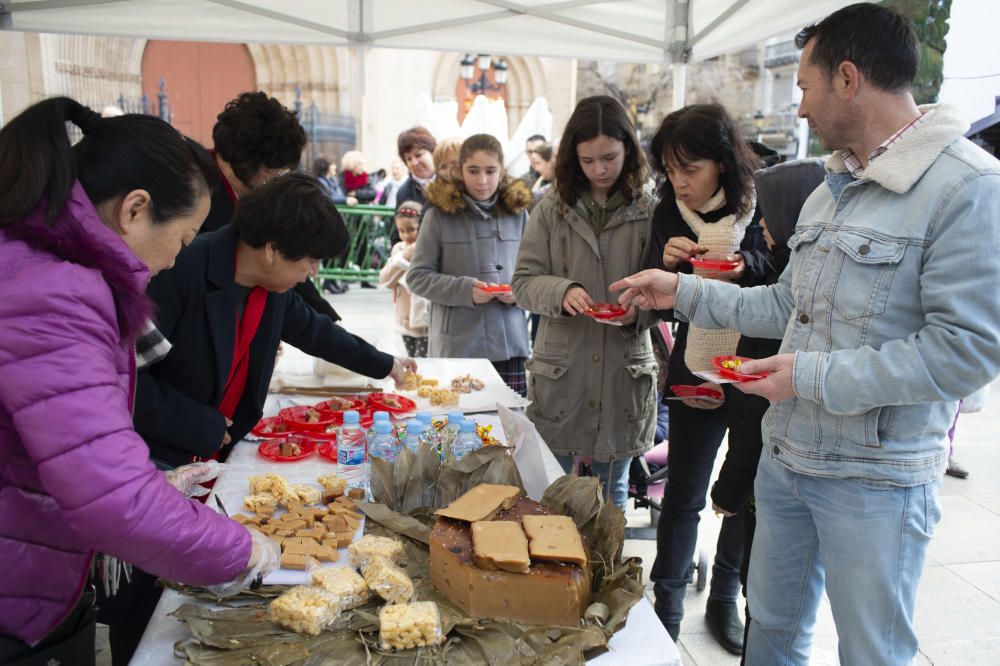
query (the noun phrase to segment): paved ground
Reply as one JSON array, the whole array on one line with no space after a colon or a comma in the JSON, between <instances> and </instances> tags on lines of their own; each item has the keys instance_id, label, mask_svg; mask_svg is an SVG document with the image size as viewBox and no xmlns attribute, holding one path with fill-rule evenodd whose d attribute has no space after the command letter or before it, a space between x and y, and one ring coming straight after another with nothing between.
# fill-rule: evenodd
<instances>
[{"instance_id":1,"label":"paved ground","mask_svg":"<svg viewBox=\"0 0 1000 666\"><path fill-rule=\"evenodd\" d=\"M994 665L1000 663L1000 445L1000 382L996 384L985 411L960 417L956 439L956 456L972 473L966 481L945 477L941 495L943 516L931 545L919 593L916 620L922 651L916 663L943 666ZM391 299L388 291L353 288L345 294L329 297L350 330L390 353L404 354L401 338L393 332ZM686 617L678 643L686 666L735 666L740 660L723 651L707 632L703 618L707 592L697 592L691 587L686 602ZM828 605L824 602L817 628L812 664L818 666L838 664L836 631ZM699 531L699 544L711 561L720 521L706 508ZM646 575L655 555L655 541L628 540L624 554L642 557ZM632 509L628 512L629 526L649 526L649 512ZM111 664L103 632L99 634L98 665ZM720 464L725 452L722 446L716 465Z\"/></svg>"}]
</instances>

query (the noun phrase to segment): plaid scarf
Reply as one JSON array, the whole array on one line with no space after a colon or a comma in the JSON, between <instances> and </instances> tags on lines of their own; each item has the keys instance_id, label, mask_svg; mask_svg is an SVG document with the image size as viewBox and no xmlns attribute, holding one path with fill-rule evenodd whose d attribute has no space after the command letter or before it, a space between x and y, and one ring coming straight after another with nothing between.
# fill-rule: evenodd
<instances>
[{"instance_id":1,"label":"plaid scarf","mask_svg":"<svg viewBox=\"0 0 1000 666\"><path fill-rule=\"evenodd\" d=\"M142 332L136 341L136 366L139 371L165 358L173 346L159 330L151 320L147 320Z\"/></svg>"}]
</instances>

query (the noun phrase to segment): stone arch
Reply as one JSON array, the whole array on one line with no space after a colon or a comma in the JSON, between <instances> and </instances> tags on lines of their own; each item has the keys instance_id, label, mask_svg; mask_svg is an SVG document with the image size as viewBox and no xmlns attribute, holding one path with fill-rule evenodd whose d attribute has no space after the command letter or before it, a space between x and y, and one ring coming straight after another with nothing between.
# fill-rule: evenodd
<instances>
[{"instance_id":1,"label":"stone arch","mask_svg":"<svg viewBox=\"0 0 1000 666\"><path fill-rule=\"evenodd\" d=\"M543 95L545 90L545 73L540 59L536 57L516 56L502 56L508 65L507 101L508 123L508 135L516 129L528 108L537 96ZM455 85L460 73L460 64L464 53L446 52L440 54L434 69L432 88L432 99L437 100L454 100Z\"/></svg>"},{"instance_id":2,"label":"stone arch","mask_svg":"<svg viewBox=\"0 0 1000 666\"><path fill-rule=\"evenodd\" d=\"M349 90L344 90L340 82L350 80L345 69L350 66L346 51L341 47L313 45L247 44L248 49L257 71L257 86L293 109L296 99L296 86L302 87L302 104L307 106L314 101L322 112L349 113Z\"/></svg>"}]
</instances>

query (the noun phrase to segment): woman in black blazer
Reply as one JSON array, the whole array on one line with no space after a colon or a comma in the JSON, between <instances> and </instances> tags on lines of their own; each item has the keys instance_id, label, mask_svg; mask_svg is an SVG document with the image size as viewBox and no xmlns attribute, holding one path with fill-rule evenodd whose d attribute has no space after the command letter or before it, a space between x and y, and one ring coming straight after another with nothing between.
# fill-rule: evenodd
<instances>
[{"instance_id":1,"label":"woman in black blazer","mask_svg":"<svg viewBox=\"0 0 1000 666\"><path fill-rule=\"evenodd\" d=\"M347 244L347 233L341 217L314 177L302 174L291 174L279 177L244 196L232 224L199 237L181 253L173 269L161 272L147 290L157 306L157 324L173 347L164 359L138 373L134 420L136 428L149 445L154 462L166 468L188 463L194 456L211 457L231 441L240 441L260 418L281 339L313 355L369 377L401 380L403 372L417 367L411 359L394 358L348 332L308 306L292 288L315 273L320 260L338 255Z\"/></svg>"}]
</instances>

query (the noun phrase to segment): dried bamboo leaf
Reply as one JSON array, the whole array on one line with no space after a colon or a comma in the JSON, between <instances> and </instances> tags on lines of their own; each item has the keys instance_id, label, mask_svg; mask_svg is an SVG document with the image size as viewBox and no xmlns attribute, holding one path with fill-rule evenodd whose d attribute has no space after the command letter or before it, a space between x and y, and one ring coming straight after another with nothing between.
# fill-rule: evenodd
<instances>
[{"instance_id":1,"label":"dried bamboo leaf","mask_svg":"<svg viewBox=\"0 0 1000 666\"><path fill-rule=\"evenodd\" d=\"M376 522L397 534L401 534L428 545L431 528L413 517L401 514L390 509L386 505L379 503L358 503L358 508L371 520Z\"/></svg>"}]
</instances>

